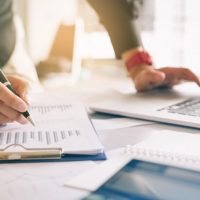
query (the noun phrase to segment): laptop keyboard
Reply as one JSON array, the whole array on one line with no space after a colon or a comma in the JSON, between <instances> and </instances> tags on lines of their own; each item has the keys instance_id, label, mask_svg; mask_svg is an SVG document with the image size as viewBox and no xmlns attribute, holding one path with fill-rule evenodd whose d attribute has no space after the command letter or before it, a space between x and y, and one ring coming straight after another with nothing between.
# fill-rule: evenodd
<instances>
[{"instance_id":1,"label":"laptop keyboard","mask_svg":"<svg viewBox=\"0 0 200 200\"><path fill-rule=\"evenodd\" d=\"M175 113L185 115L192 116L196 116L200 117L200 98L192 98L188 99L179 103L173 105L160 109L159 110L159 111L163 111L164 110L170 113Z\"/></svg>"}]
</instances>

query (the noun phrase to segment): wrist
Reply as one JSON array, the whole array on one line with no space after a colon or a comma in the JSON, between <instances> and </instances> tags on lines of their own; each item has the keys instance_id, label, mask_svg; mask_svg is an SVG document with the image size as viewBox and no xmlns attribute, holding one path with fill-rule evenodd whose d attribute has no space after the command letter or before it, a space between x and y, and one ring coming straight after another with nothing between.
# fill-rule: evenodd
<instances>
[{"instance_id":1,"label":"wrist","mask_svg":"<svg viewBox=\"0 0 200 200\"><path fill-rule=\"evenodd\" d=\"M128 72L132 71L135 68L139 66L147 65L151 66L153 62L152 63L152 59L149 53L143 50L142 50L135 52L125 63L125 65L127 69Z\"/></svg>"},{"instance_id":2,"label":"wrist","mask_svg":"<svg viewBox=\"0 0 200 200\"><path fill-rule=\"evenodd\" d=\"M151 65L141 64L140 65L134 66L135 67L131 69L128 73L130 77L134 80L138 75L145 71L150 70L155 68Z\"/></svg>"},{"instance_id":3,"label":"wrist","mask_svg":"<svg viewBox=\"0 0 200 200\"><path fill-rule=\"evenodd\" d=\"M153 68L152 64L153 64L152 58L151 57L149 53L144 50L140 45L139 47L133 48L123 53L122 55L123 61L124 59L125 66L127 70L130 75L130 76L134 77L139 73L144 70L148 68Z\"/></svg>"},{"instance_id":4,"label":"wrist","mask_svg":"<svg viewBox=\"0 0 200 200\"><path fill-rule=\"evenodd\" d=\"M126 51L122 54L122 59L123 59L125 63L135 54L139 51L143 51L143 48L140 46L133 48Z\"/></svg>"}]
</instances>

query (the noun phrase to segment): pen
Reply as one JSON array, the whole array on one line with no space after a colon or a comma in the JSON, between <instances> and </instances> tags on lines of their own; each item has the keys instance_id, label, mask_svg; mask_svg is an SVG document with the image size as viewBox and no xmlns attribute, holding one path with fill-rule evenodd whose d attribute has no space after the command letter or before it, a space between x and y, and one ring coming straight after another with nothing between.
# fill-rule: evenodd
<instances>
[{"instance_id":1,"label":"pen","mask_svg":"<svg viewBox=\"0 0 200 200\"><path fill-rule=\"evenodd\" d=\"M4 74L2 70L0 68L0 82L2 83L11 91L16 95L19 96L15 91L12 86L11 84ZM21 113L34 127L35 125L35 124L30 115L28 111L23 112Z\"/></svg>"}]
</instances>

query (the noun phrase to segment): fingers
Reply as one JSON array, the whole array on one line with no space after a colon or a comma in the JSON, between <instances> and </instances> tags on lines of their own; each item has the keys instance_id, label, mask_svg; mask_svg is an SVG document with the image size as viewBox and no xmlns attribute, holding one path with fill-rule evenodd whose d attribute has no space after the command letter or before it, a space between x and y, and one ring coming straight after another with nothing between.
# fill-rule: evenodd
<instances>
[{"instance_id":1,"label":"fingers","mask_svg":"<svg viewBox=\"0 0 200 200\"><path fill-rule=\"evenodd\" d=\"M29 104L29 100L27 96L29 86L29 82L26 80L20 77L11 75L9 76L7 76L12 85L12 86L16 92L20 97L21 98L26 102Z\"/></svg>"},{"instance_id":2,"label":"fingers","mask_svg":"<svg viewBox=\"0 0 200 200\"><path fill-rule=\"evenodd\" d=\"M200 85L200 80L190 69L184 68L164 67L165 68L157 69L151 69L153 68L146 69L140 72L137 76L133 78L137 91L140 92L153 89L159 87L171 87L182 82L186 81L195 82L199 87Z\"/></svg>"},{"instance_id":3,"label":"fingers","mask_svg":"<svg viewBox=\"0 0 200 200\"><path fill-rule=\"evenodd\" d=\"M186 68L180 68L164 67L166 68L161 68L160 71L164 72L166 74L166 78L164 84L165 85L172 86L180 83L186 81L195 82L199 87L200 85L200 81L199 79L190 69Z\"/></svg>"},{"instance_id":4,"label":"fingers","mask_svg":"<svg viewBox=\"0 0 200 200\"><path fill-rule=\"evenodd\" d=\"M3 103L9 107L10 107L19 112L25 112L27 110L27 106L25 102L20 98L9 90L4 84L0 83L0 99Z\"/></svg>"},{"instance_id":5,"label":"fingers","mask_svg":"<svg viewBox=\"0 0 200 200\"><path fill-rule=\"evenodd\" d=\"M23 116L19 116L18 118L13 120L6 116L1 113L0 114L0 124L10 123L16 121L21 124L27 124L28 122Z\"/></svg>"},{"instance_id":6,"label":"fingers","mask_svg":"<svg viewBox=\"0 0 200 200\"><path fill-rule=\"evenodd\" d=\"M190 81L195 82L199 87L200 85L200 81L198 77L189 69L185 68L182 68L181 71L181 75L180 79L181 77L183 81Z\"/></svg>"},{"instance_id":7,"label":"fingers","mask_svg":"<svg viewBox=\"0 0 200 200\"><path fill-rule=\"evenodd\" d=\"M6 86L1 83L0 84L0 123L4 123L16 121L22 124L28 123L27 122L27 121L20 113L20 112L24 112L27 110L27 106L25 102L16 95L9 90Z\"/></svg>"},{"instance_id":8,"label":"fingers","mask_svg":"<svg viewBox=\"0 0 200 200\"><path fill-rule=\"evenodd\" d=\"M0 114L0 124L12 123L11 122L13 121L8 118L9 117L4 116L1 112Z\"/></svg>"},{"instance_id":9,"label":"fingers","mask_svg":"<svg viewBox=\"0 0 200 200\"><path fill-rule=\"evenodd\" d=\"M8 121L6 122L11 122L16 121L22 124L26 124L28 122L26 118L20 113L13 109L7 106L1 101L0 102L0 114L5 118L3 119Z\"/></svg>"},{"instance_id":10,"label":"fingers","mask_svg":"<svg viewBox=\"0 0 200 200\"><path fill-rule=\"evenodd\" d=\"M161 86L163 82L165 79L165 74L162 72L158 71L154 69L148 69L150 70L145 70L140 73L134 80L137 91L140 92L153 89L154 88Z\"/></svg>"},{"instance_id":11,"label":"fingers","mask_svg":"<svg viewBox=\"0 0 200 200\"><path fill-rule=\"evenodd\" d=\"M23 99L27 100L26 99L26 95L28 86L27 81L21 78L16 76L10 75L11 76L7 76L12 86L16 92L16 93L20 95L20 97L19 97L16 95L5 86L4 84L0 83L0 122L1 124L4 123L16 121L22 124L24 124L28 122L26 118L21 114L21 112L25 112L27 109L27 105Z\"/></svg>"}]
</instances>

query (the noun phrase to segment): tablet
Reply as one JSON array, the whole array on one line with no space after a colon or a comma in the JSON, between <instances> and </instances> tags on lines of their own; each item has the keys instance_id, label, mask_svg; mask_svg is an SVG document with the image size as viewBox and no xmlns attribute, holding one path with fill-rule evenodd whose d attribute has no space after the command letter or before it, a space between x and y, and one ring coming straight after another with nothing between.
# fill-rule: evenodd
<instances>
[{"instance_id":1,"label":"tablet","mask_svg":"<svg viewBox=\"0 0 200 200\"><path fill-rule=\"evenodd\" d=\"M87 200L127 200L131 199L144 200L154 200L158 199L167 200L187 200L191 199L193 200L200 199L200 173L196 171L193 171L170 166L159 164L138 160L132 160L128 163L105 183L101 187L91 194L90 195L82 199Z\"/></svg>"}]
</instances>

